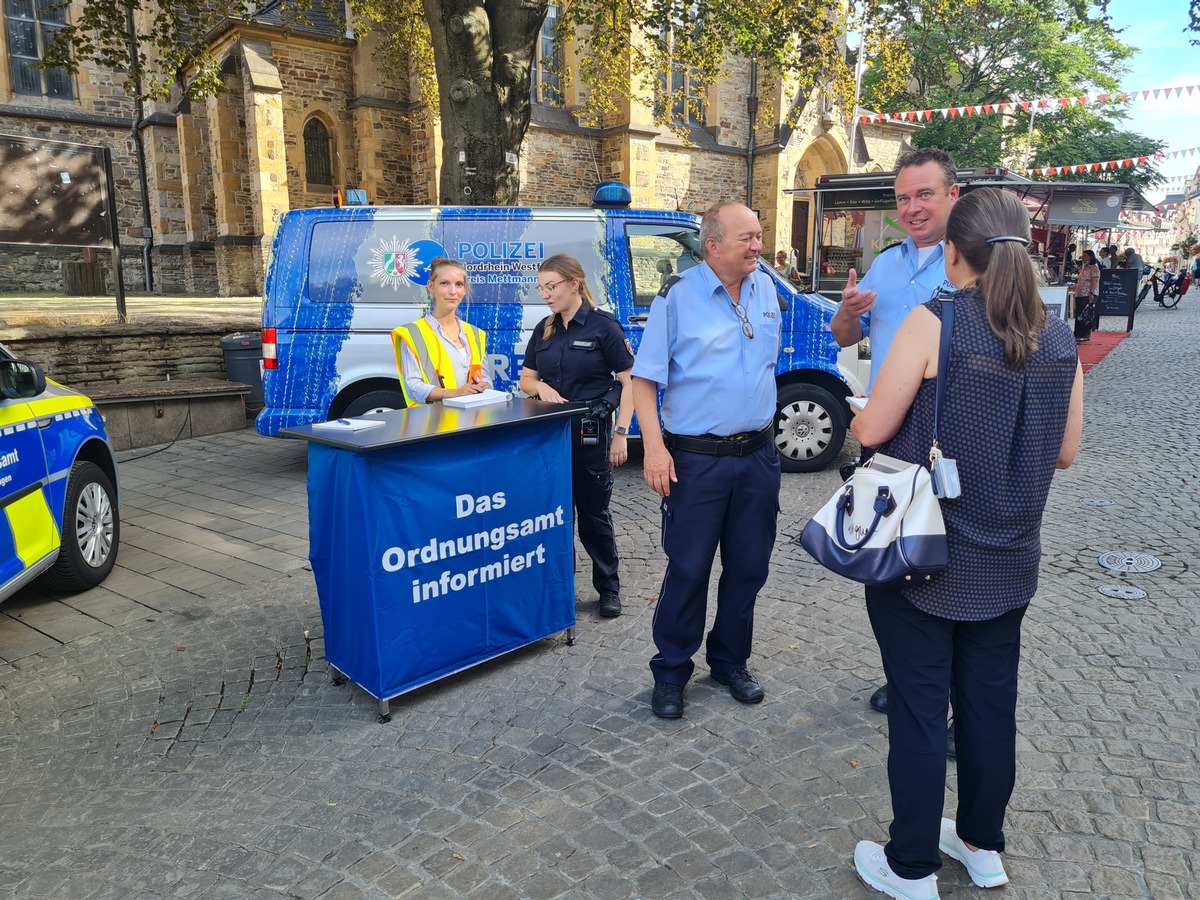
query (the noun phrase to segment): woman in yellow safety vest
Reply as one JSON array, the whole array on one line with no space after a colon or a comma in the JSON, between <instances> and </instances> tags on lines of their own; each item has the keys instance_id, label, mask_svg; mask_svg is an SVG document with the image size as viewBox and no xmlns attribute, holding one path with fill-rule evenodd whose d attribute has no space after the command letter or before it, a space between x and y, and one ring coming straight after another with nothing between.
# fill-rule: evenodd
<instances>
[{"instance_id":1,"label":"woman in yellow safety vest","mask_svg":"<svg viewBox=\"0 0 1200 900\"><path fill-rule=\"evenodd\" d=\"M431 298L431 311L418 321L393 329L392 339L401 375L401 383L408 406L441 401L445 398L478 393L491 387L486 359L486 333L458 318L457 309L469 292L467 275L462 264L440 256L431 263L427 289Z\"/></svg>"}]
</instances>

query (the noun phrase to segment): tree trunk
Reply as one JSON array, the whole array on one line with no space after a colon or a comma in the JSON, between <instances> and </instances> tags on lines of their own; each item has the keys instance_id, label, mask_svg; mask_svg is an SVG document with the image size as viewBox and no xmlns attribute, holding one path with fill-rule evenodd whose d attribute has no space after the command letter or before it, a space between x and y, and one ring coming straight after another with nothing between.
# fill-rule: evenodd
<instances>
[{"instance_id":1,"label":"tree trunk","mask_svg":"<svg viewBox=\"0 0 1200 900\"><path fill-rule=\"evenodd\" d=\"M440 105L441 132L443 144L439 193L441 203L457 205L515 205L519 198L519 153L530 118L531 65L549 0L424 0L425 14L432 36Z\"/></svg>"}]
</instances>

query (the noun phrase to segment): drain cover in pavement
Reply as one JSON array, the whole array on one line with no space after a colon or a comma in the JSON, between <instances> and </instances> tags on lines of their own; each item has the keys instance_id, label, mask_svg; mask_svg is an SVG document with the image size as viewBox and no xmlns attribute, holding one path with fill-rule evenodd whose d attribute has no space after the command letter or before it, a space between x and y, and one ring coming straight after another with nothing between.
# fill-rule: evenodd
<instances>
[{"instance_id":1,"label":"drain cover in pavement","mask_svg":"<svg viewBox=\"0 0 1200 900\"><path fill-rule=\"evenodd\" d=\"M1112 571L1132 573L1145 573L1159 569L1162 564L1158 558L1142 552L1118 551L1109 551L1102 554L1098 559L1100 565Z\"/></svg>"},{"instance_id":2,"label":"drain cover in pavement","mask_svg":"<svg viewBox=\"0 0 1200 900\"><path fill-rule=\"evenodd\" d=\"M1132 586L1113 584L1101 586L1098 590L1102 595L1113 598L1132 600L1138 600L1147 598L1147 591Z\"/></svg>"},{"instance_id":3,"label":"drain cover in pavement","mask_svg":"<svg viewBox=\"0 0 1200 900\"><path fill-rule=\"evenodd\" d=\"M1102 498L1084 498L1079 501L1081 505L1087 506L1100 507L1113 505L1114 501L1110 499Z\"/></svg>"}]
</instances>

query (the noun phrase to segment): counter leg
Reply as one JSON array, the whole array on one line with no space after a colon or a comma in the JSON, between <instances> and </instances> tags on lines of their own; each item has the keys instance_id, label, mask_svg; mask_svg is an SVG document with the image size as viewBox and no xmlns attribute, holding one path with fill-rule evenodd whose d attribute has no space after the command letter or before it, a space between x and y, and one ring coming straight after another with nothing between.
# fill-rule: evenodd
<instances>
[{"instance_id":1,"label":"counter leg","mask_svg":"<svg viewBox=\"0 0 1200 900\"><path fill-rule=\"evenodd\" d=\"M571 625L566 631L566 642L568 646L575 646L575 627Z\"/></svg>"},{"instance_id":2,"label":"counter leg","mask_svg":"<svg viewBox=\"0 0 1200 900\"><path fill-rule=\"evenodd\" d=\"M378 706L379 716L377 720L378 724L386 724L391 721L389 700L385 699L380 699L378 702Z\"/></svg>"}]
</instances>

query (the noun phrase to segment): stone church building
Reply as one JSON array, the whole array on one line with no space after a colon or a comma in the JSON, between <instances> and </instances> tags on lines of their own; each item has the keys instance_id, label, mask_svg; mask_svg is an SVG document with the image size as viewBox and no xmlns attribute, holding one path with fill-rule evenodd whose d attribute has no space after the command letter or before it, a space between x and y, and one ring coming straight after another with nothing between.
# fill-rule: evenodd
<instances>
[{"instance_id":1,"label":"stone church building","mask_svg":"<svg viewBox=\"0 0 1200 900\"><path fill-rule=\"evenodd\" d=\"M0 40L0 141L6 136L110 148L125 287L132 291L250 296L262 293L276 222L287 210L332 204L336 191L363 190L370 204L436 204L440 151L437 127L414 100L410 89L381 73L371 38L357 42L315 5L308 23L284 25L278 1L264 4L249 18L224 21L211 36L226 90L211 99L136 103L124 91L124 74L88 67L73 76L62 70L35 68L43 48L75 9L57 9L57 0L6 0ZM703 113L687 120L688 140L655 125L649 106L630 102L601 128L583 127L572 114L580 87L563 90L543 62L553 50L554 7L545 24L532 86L533 111L521 158L522 205L588 205L596 182L613 178L631 185L635 205L701 211L720 197L748 202L763 219L765 252L793 248L804 265L814 223L809 202L784 190L811 185L823 173L856 172L889 170L914 125L858 125L851 154L850 118L817 93L790 93L755 76L750 61L733 60L717 85L689 86L702 100ZM0 243L0 291L64 291L67 273L95 266L107 291L114 290L107 254L81 249ZM751 135L750 96L757 98L757 126ZM786 123L794 105L803 108L793 126Z\"/></svg>"}]
</instances>

